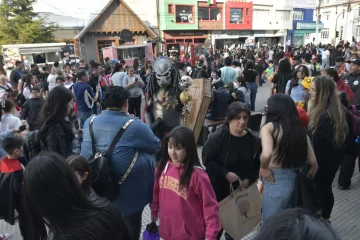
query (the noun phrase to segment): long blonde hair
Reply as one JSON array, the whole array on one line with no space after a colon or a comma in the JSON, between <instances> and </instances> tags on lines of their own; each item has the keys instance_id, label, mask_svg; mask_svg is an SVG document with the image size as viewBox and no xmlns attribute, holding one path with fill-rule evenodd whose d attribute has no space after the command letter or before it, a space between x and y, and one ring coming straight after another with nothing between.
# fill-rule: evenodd
<instances>
[{"instance_id":1,"label":"long blonde hair","mask_svg":"<svg viewBox=\"0 0 360 240\"><path fill-rule=\"evenodd\" d=\"M336 90L335 83L332 78L325 76L319 76L314 79L314 82L316 90L316 95L309 113L309 129L314 133L317 128L322 115L326 113L330 119L332 125L333 131L333 143L337 146L341 146L345 141L347 137L349 131L347 121L346 114L345 110L340 101L340 98Z\"/></svg>"}]
</instances>

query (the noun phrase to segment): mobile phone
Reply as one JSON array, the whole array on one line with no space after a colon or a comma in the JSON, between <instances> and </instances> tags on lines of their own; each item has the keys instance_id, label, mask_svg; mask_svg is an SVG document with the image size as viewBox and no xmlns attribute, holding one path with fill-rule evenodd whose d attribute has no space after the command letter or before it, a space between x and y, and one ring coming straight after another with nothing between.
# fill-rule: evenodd
<instances>
[{"instance_id":1,"label":"mobile phone","mask_svg":"<svg viewBox=\"0 0 360 240\"><path fill-rule=\"evenodd\" d=\"M135 82L139 81L138 80L137 76L135 79Z\"/></svg>"},{"instance_id":2,"label":"mobile phone","mask_svg":"<svg viewBox=\"0 0 360 240\"><path fill-rule=\"evenodd\" d=\"M26 130L26 125L23 125L19 127L19 132L22 132Z\"/></svg>"}]
</instances>

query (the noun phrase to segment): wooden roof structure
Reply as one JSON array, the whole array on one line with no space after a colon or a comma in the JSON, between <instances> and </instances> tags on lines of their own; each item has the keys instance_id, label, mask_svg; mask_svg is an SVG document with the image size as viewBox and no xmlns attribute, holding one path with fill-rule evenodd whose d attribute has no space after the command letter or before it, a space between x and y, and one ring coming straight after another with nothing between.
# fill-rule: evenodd
<instances>
[{"instance_id":1,"label":"wooden roof structure","mask_svg":"<svg viewBox=\"0 0 360 240\"><path fill-rule=\"evenodd\" d=\"M118 0L110 0L102 10L99 14L95 15L83 29L74 39L81 39L87 32L96 33L114 34L115 33L119 34L123 29L127 29L136 34L147 34L151 38L157 37L156 33L139 18L136 14L124 1Z\"/></svg>"}]
</instances>

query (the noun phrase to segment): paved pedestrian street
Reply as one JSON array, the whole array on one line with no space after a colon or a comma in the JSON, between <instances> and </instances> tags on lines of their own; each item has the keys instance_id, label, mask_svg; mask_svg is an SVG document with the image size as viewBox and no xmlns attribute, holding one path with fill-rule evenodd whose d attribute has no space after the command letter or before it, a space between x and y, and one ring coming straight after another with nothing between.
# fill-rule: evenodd
<instances>
[{"instance_id":1,"label":"paved pedestrian street","mask_svg":"<svg viewBox=\"0 0 360 240\"><path fill-rule=\"evenodd\" d=\"M338 233L342 240L356 240L360 239L360 197L360 174L356 163L355 173L352 180L352 184L349 190L342 191L337 188L337 176L333 184L333 189L335 197L335 205L331 217L332 225ZM256 111L262 111L265 104L270 95L269 83L265 83L258 91L256 102ZM11 235L9 240L20 240L22 239L19 231L18 224L11 226L0 219L0 233L8 233ZM151 219L149 207L146 207L143 213L143 231ZM245 240L252 240L256 234L256 230L242 239ZM198 147L198 151L201 157L201 151L202 147Z\"/></svg>"}]
</instances>

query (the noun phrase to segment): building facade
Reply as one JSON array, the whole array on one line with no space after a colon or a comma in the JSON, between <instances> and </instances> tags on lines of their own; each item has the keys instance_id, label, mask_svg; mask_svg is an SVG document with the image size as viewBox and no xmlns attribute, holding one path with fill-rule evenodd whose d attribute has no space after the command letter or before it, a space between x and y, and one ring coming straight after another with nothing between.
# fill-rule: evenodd
<instances>
[{"instance_id":1,"label":"building facade","mask_svg":"<svg viewBox=\"0 0 360 240\"><path fill-rule=\"evenodd\" d=\"M312 37L316 30L316 19L314 22L314 9L298 8L294 8L293 11L293 25L292 30L288 30L288 40L289 40L291 44L293 44L297 46L301 45L305 45L311 42L313 42L316 40ZM318 24L318 29L322 29L323 28L323 24Z\"/></svg>"},{"instance_id":2,"label":"building facade","mask_svg":"<svg viewBox=\"0 0 360 240\"><path fill-rule=\"evenodd\" d=\"M324 27L318 35L319 42L327 44L335 44L342 40L352 42L353 37L357 42L360 41L360 10L359 1L350 0L323 0L320 5L319 9L321 21L324 25ZM340 32L337 38L336 36L336 31Z\"/></svg>"}]
</instances>

